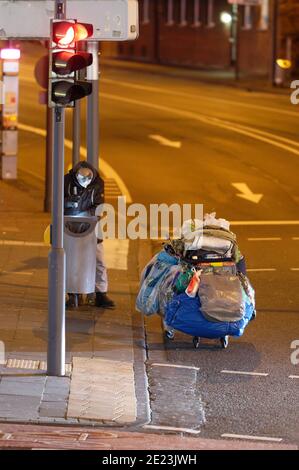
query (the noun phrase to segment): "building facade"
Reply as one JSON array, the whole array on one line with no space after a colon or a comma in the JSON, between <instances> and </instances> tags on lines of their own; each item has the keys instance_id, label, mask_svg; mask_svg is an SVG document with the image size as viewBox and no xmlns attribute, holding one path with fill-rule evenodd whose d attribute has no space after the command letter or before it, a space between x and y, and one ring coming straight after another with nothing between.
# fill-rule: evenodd
<instances>
[{"instance_id":1,"label":"building facade","mask_svg":"<svg viewBox=\"0 0 299 470\"><path fill-rule=\"evenodd\" d=\"M245 75L270 75L273 61L273 4L275 0L261 0L261 6L238 6L237 22L233 4L229 4L227 0L139 0L140 28L140 34L139 39L131 43L118 43L117 52L119 58L155 63L203 68L227 69L233 65L234 57L234 38L237 38L237 54L240 72ZM233 29L237 23L237 30Z\"/></svg>"},{"instance_id":2,"label":"building facade","mask_svg":"<svg viewBox=\"0 0 299 470\"><path fill-rule=\"evenodd\" d=\"M292 62L292 74L297 77L299 73L299 0L280 0L280 10L279 14L280 20L280 32L279 55L282 57L284 57Z\"/></svg>"}]
</instances>

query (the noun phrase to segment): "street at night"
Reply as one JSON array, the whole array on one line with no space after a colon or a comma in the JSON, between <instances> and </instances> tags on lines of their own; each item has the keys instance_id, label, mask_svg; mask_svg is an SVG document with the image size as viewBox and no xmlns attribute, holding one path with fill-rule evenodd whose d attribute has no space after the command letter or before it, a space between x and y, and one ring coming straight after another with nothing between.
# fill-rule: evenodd
<instances>
[{"instance_id":1,"label":"street at night","mask_svg":"<svg viewBox=\"0 0 299 470\"><path fill-rule=\"evenodd\" d=\"M48 278L48 256L51 241L44 232L51 222L53 243L53 213L44 212L46 167L46 105L39 103L40 88L34 75L35 64L46 51L44 41L15 41L20 50L17 178L0 179L0 293L0 339L4 353L0 368L0 449L83 449L108 450L151 449L200 450L259 449L298 450L299 442L299 290L299 186L298 182L299 152L298 124L299 106L291 103L291 82L296 79L295 72L277 87L260 77L245 76L245 58L241 63L241 78L236 81L233 67L182 66L179 62L154 61L128 57L126 48L117 58L104 47L99 59L99 147L98 170L105 183L105 201L117 209L118 197L125 196L127 205L140 204L147 210L154 204L203 204L203 214L216 213L216 217L228 220L246 261L247 275L255 291L256 313L241 337L230 337L227 348L222 348L219 339L201 339L195 349L191 336L176 330L173 338L165 334L161 315L142 315L135 307L143 269L155 254L163 250L164 234L155 239L116 239L103 241L109 282L108 301L112 298L115 306L79 304L78 308L66 308L65 325L66 330L65 373L49 373L49 347L48 299L53 293ZM72 142L73 138L72 107L65 107L64 174L73 168ZM90 161L87 145L88 113L86 100L81 100L80 160Z\"/></svg>"}]
</instances>

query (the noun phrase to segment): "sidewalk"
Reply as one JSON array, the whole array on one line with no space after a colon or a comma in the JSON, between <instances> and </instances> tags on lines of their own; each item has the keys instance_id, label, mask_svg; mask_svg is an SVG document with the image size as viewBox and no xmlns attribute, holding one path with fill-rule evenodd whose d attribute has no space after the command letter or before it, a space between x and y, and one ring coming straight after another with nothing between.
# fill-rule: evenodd
<instances>
[{"instance_id":1,"label":"sidewalk","mask_svg":"<svg viewBox=\"0 0 299 470\"><path fill-rule=\"evenodd\" d=\"M48 247L43 244L43 233L49 222L49 215L42 213L43 196L41 183L20 172L18 182L0 181L0 292L1 296L0 311L0 343L5 349L5 361L0 367L0 421L94 425L98 424L121 425L135 425L148 423L148 401L144 369L145 353L143 329L140 315L134 312L134 292L137 286L137 248L125 241L107 241L106 246L106 256L109 268L110 292L117 305L116 310L112 311L85 306L66 313L66 350L67 376L58 378L46 376L47 326L47 263ZM128 262L118 264L117 259L126 255Z\"/></svg>"},{"instance_id":2,"label":"sidewalk","mask_svg":"<svg viewBox=\"0 0 299 470\"><path fill-rule=\"evenodd\" d=\"M120 69L124 70L150 74L166 76L176 78L194 80L205 83L242 89L249 91L262 92L286 95L290 95L290 89L287 87L282 88L273 86L266 77L241 77L237 82L235 78L235 74L233 69L214 70L200 69L167 65L162 65L143 62L116 59L103 56L101 60L101 65L105 68Z\"/></svg>"}]
</instances>

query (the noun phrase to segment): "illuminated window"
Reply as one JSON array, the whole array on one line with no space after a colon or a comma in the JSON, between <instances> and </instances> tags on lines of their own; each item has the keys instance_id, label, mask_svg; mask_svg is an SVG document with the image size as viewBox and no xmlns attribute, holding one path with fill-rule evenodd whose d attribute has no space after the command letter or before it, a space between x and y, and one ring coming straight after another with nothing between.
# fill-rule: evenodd
<instances>
[{"instance_id":1,"label":"illuminated window","mask_svg":"<svg viewBox=\"0 0 299 470\"><path fill-rule=\"evenodd\" d=\"M262 0L262 2L260 8L260 16L259 29L262 30L267 30L269 26L269 0Z\"/></svg>"},{"instance_id":2,"label":"illuminated window","mask_svg":"<svg viewBox=\"0 0 299 470\"><path fill-rule=\"evenodd\" d=\"M251 6L244 6L243 26L243 30L244 29L248 30L252 28L252 13Z\"/></svg>"},{"instance_id":3,"label":"illuminated window","mask_svg":"<svg viewBox=\"0 0 299 470\"><path fill-rule=\"evenodd\" d=\"M186 17L187 11L186 4L186 0L180 0L180 26L185 26L187 25L187 21Z\"/></svg>"},{"instance_id":4,"label":"illuminated window","mask_svg":"<svg viewBox=\"0 0 299 470\"><path fill-rule=\"evenodd\" d=\"M149 0L143 0L143 23L149 23Z\"/></svg>"},{"instance_id":5,"label":"illuminated window","mask_svg":"<svg viewBox=\"0 0 299 470\"><path fill-rule=\"evenodd\" d=\"M174 7L173 0L168 0L167 5L167 25L169 25L170 26L174 24Z\"/></svg>"},{"instance_id":6,"label":"illuminated window","mask_svg":"<svg viewBox=\"0 0 299 470\"><path fill-rule=\"evenodd\" d=\"M208 0L207 11L207 26L211 28L215 26L214 19L214 0Z\"/></svg>"},{"instance_id":7,"label":"illuminated window","mask_svg":"<svg viewBox=\"0 0 299 470\"><path fill-rule=\"evenodd\" d=\"M194 0L194 17L193 26L197 27L201 25L200 18L200 0Z\"/></svg>"}]
</instances>

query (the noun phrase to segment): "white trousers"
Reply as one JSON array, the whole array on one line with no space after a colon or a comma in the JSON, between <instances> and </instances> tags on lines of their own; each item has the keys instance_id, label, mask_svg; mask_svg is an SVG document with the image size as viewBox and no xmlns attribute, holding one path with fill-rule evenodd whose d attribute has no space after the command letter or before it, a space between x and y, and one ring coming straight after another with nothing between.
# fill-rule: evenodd
<instances>
[{"instance_id":1,"label":"white trousers","mask_svg":"<svg viewBox=\"0 0 299 470\"><path fill-rule=\"evenodd\" d=\"M98 292L106 293L108 290L108 284L107 269L104 260L104 249L103 242L97 244L96 255L96 282L95 291Z\"/></svg>"}]
</instances>

